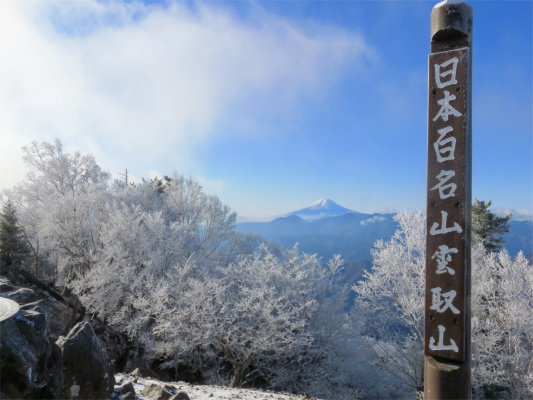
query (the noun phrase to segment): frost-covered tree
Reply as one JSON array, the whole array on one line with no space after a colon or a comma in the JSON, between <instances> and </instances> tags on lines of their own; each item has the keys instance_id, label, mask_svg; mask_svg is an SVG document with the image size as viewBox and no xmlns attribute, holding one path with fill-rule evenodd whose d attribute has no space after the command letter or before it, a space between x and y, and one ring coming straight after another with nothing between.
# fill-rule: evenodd
<instances>
[{"instance_id":1,"label":"frost-covered tree","mask_svg":"<svg viewBox=\"0 0 533 400\"><path fill-rule=\"evenodd\" d=\"M328 268L323 268L316 256L301 254L294 248L283 260L263 245L254 255L244 257L237 263L219 268L216 274L208 278L197 276L189 272L191 279L184 279L183 273L173 286L180 291L175 300L175 307L166 310L168 315L158 321L157 333L167 342L160 345L160 349L179 359L176 349L180 348L182 358L193 350L183 348L184 342L193 347L201 346L205 354L219 358L231 365L231 386L240 386L245 382L260 378L269 382L270 386L288 388L289 383L299 390L309 378L305 375L315 370L314 364L318 363L317 354L323 359L326 343L318 343L322 340L326 341L343 325L331 319L338 318L344 304L341 299L323 285L337 273L342 261L338 258L330 262Z\"/></svg>"},{"instance_id":2,"label":"frost-covered tree","mask_svg":"<svg viewBox=\"0 0 533 400\"><path fill-rule=\"evenodd\" d=\"M364 275L365 279L352 287L357 294L356 303L356 311L364 327L364 332L375 355L374 359L377 365L388 372L406 385L419 391L423 389L423 360L422 353L424 302L424 278L425 242L424 215L420 213L405 212L396 215L395 219L401 227L388 242L378 241L372 253L374 258L372 271L366 271Z\"/></svg>"},{"instance_id":3,"label":"frost-covered tree","mask_svg":"<svg viewBox=\"0 0 533 400\"><path fill-rule=\"evenodd\" d=\"M120 190L114 195L115 199L131 206L138 206L142 212L151 213L160 213L163 220L170 224L179 225L181 230L181 249L186 253L187 257L192 257L203 264L210 262L224 253L222 248L227 245L235 227L236 215L228 206L223 204L216 196L207 194L197 182L190 178L174 173L172 177L166 176L163 180L155 179L147 181L137 185Z\"/></svg>"},{"instance_id":4,"label":"frost-covered tree","mask_svg":"<svg viewBox=\"0 0 533 400\"><path fill-rule=\"evenodd\" d=\"M37 271L46 278L68 281L71 277L89 266L95 250L98 246L98 221L105 218L101 213L109 175L98 166L92 155L82 155L78 152L66 153L60 141L56 139L53 143L44 142L40 143L34 142L29 146L23 147L23 159L29 170L25 180L3 194L12 202L18 213L20 223L31 247L34 256L40 264L54 267L50 271Z\"/></svg>"},{"instance_id":5,"label":"frost-covered tree","mask_svg":"<svg viewBox=\"0 0 533 400\"><path fill-rule=\"evenodd\" d=\"M533 399L533 268L528 263L522 252L514 259L504 250L498 254L486 252L481 246L474 254L473 287L472 293L473 311L472 323L473 353L473 369L478 395L483 398L498 392L500 397L513 399Z\"/></svg>"},{"instance_id":6,"label":"frost-covered tree","mask_svg":"<svg viewBox=\"0 0 533 400\"><path fill-rule=\"evenodd\" d=\"M93 258L91 267L73 283L74 288L90 311L99 315L131 338L145 349L147 357L153 356L153 329L155 320L153 308L159 303L151 298L152 293L163 293L161 288L179 278L185 265L195 265L194 274L204 277L212 276L218 265L227 263L227 244L232 238L235 215L214 196L206 194L196 182L175 174L172 178L167 178L164 190L152 181L146 181L139 185L115 188L106 204L106 221L101 221L99 235L100 247ZM170 303L179 291L177 287L164 293Z\"/></svg>"},{"instance_id":7,"label":"frost-covered tree","mask_svg":"<svg viewBox=\"0 0 533 400\"><path fill-rule=\"evenodd\" d=\"M28 188L28 195L32 194L36 197L48 193L54 193L61 196L76 195L87 192L95 185L105 184L110 177L109 173L102 170L92 155L82 155L78 152L70 153L64 153L62 142L56 138L53 143L45 142L40 143L34 142L30 145L22 148L24 154L23 160L30 170L26 178L27 182L23 184Z\"/></svg>"},{"instance_id":8,"label":"frost-covered tree","mask_svg":"<svg viewBox=\"0 0 533 400\"><path fill-rule=\"evenodd\" d=\"M372 270L366 273L367 280L360 282L352 288L357 292L355 315L363 324L363 332L374 352L374 363L407 385L419 390L423 388L423 358L422 354L423 336L425 242L425 218L423 214L409 212L396 215L401 228L389 242L378 241L373 253L374 263ZM499 254L487 252L482 245L473 249L472 266L472 302L473 378L477 396L484 399L486 390L494 387L507 390L510 398L530 398L533 390L533 352L533 326L531 316L533 312L533 270L521 252L514 260L505 250Z\"/></svg>"},{"instance_id":9,"label":"frost-covered tree","mask_svg":"<svg viewBox=\"0 0 533 400\"><path fill-rule=\"evenodd\" d=\"M102 260L102 255L107 249L100 236L116 209L127 210L134 215L146 213L153 216L159 213L165 224L179 226L180 233L178 247L181 253L207 264L224 257L228 258L229 254L223 254L222 248L227 245L235 223L235 214L216 197L206 194L198 183L177 174L163 179L148 180L134 186L127 186L119 182L109 185L110 175L99 167L93 156L64 152L60 140L53 143L35 143L23 149L25 162L30 170L25 180L4 195L14 204L20 217L20 223L36 257L54 268L49 277L65 284L78 278Z\"/></svg>"}]
</instances>

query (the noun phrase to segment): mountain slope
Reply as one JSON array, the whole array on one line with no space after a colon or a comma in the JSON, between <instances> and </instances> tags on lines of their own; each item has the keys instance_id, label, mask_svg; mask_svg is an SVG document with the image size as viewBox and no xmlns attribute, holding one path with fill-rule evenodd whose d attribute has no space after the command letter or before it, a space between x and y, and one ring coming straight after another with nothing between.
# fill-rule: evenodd
<instances>
[{"instance_id":1,"label":"mountain slope","mask_svg":"<svg viewBox=\"0 0 533 400\"><path fill-rule=\"evenodd\" d=\"M505 234L503 238L506 242L504 246L512 256L516 255L519 251L523 251L528 256L531 261L533 253L533 221L519 221L509 220L510 229L509 233Z\"/></svg>"}]
</instances>

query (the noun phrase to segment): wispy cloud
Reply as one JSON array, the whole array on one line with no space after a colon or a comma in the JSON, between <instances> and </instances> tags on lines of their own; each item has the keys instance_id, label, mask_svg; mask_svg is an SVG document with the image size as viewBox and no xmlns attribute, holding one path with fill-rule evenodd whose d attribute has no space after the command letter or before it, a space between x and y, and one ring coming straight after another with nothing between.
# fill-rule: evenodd
<instances>
[{"instance_id":1,"label":"wispy cloud","mask_svg":"<svg viewBox=\"0 0 533 400\"><path fill-rule=\"evenodd\" d=\"M116 172L128 167L136 175L146 174L158 162L187 173L202 172L198 154L210 139L225 134L216 128L224 121L239 122L261 117L264 113L270 114L293 112L300 100L308 93L318 93L348 67L355 67L372 53L362 36L336 29L320 29L311 34L287 21L258 10L252 21L240 20L222 8L199 3L192 9L179 2L169 2L166 7L146 6L136 2L117 2L49 0L37 2L3 1L0 16L0 88L0 126L2 133L0 187L6 187L21 179L19 147L33 141L50 140L59 136L69 148L93 154L104 167Z\"/></svg>"},{"instance_id":2,"label":"wispy cloud","mask_svg":"<svg viewBox=\"0 0 533 400\"><path fill-rule=\"evenodd\" d=\"M369 218L365 220L361 221L361 225L365 225L364 226L373 224L377 222L385 221L387 219L384 217L380 216L376 215L376 216Z\"/></svg>"},{"instance_id":3,"label":"wispy cloud","mask_svg":"<svg viewBox=\"0 0 533 400\"><path fill-rule=\"evenodd\" d=\"M518 210L511 208L499 208L495 210L494 211L495 214L501 216L506 216L510 214L513 214L512 219L518 221L533 220L533 211L528 209Z\"/></svg>"}]
</instances>

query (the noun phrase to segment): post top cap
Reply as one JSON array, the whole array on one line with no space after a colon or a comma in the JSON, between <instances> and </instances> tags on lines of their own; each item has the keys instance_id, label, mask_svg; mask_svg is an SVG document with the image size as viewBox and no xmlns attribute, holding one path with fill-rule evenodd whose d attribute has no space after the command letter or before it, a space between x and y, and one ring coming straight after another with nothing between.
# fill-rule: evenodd
<instances>
[{"instance_id":1,"label":"post top cap","mask_svg":"<svg viewBox=\"0 0 533 400\"><path fill-rule=\"evenodd\" d=\"M456 37L467 37L470 41L472 36L473 14L473 6L462 0L445 0L435 5L431 13L431 37L432 41L440 41L450 39Z\"/></svg>"}]
</instances>

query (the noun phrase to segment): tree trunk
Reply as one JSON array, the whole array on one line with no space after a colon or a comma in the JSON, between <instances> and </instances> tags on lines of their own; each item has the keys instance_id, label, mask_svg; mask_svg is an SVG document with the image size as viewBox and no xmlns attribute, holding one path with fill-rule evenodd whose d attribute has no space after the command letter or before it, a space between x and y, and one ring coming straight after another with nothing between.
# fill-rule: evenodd
<instances>
[{"instance_id":1,"label":"tree trunk","mask_svg":"<svg viewBox=\"0 0 533 400\"><path fill-rule=\"evenodd\" d=\"M244 366L240 364L234 364L233 367L233 377L231 383L231 387L240 387L242 383L244 370Z\"/></svg>"}]
</instances>

